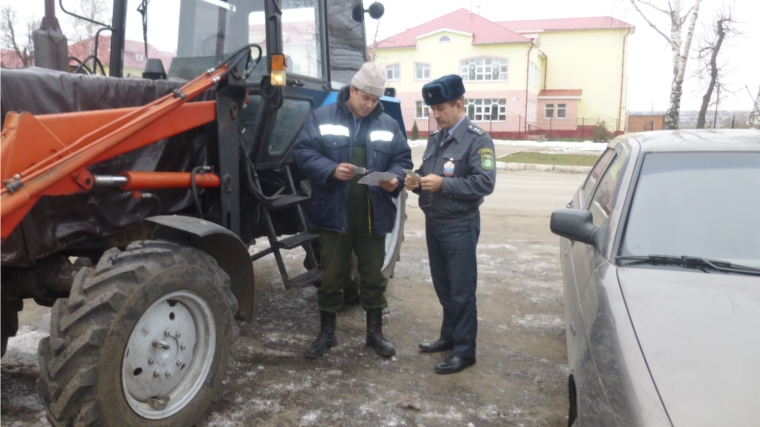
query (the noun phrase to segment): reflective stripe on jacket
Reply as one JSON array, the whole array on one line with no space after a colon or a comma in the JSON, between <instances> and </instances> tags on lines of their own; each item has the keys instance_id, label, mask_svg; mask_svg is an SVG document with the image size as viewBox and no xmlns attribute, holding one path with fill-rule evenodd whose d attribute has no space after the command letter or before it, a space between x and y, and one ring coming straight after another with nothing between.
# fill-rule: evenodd
<instances>
[{"instance_id":1,"label":"reflective stripe on jacket","mask_svg":"<svg viewBox=\"0 0 760 427\"><path fill-rule=\"evenodd\" d=\"M300 170L311 181L312 191L309 214L309 220L312 226L318 229L344 233L347 228L347 203L349 182L335 179L332 174L340 163L352 163L352 148L357 138L363 138L367 152L367 166L368 174L377 171L393 173L398 176L398 188L393 192L388 192L377 186L369 186L369 193L373 209L373 229L377 235L385 235L393 230L397 208L391 199L396 198L404 185L405 174L402 170L412 168L411 152L406 139L395 120L383 112L383 107L379 102L373 112L361 120L359 133L355 133L355 121L352 113L347 109L346 102L349 97L349 87L345 86L340 90L337 103L315 109L307 120L296 141L293 151Z\"/></svg>"}]
</instances>

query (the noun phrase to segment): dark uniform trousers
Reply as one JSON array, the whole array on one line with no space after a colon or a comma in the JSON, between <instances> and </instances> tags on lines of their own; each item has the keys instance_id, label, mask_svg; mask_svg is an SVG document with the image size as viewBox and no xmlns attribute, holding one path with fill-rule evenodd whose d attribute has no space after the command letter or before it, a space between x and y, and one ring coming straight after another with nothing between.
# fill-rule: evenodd
<instances>
[{"instance_id":1,"label":"dark uniform trousers","mask_svg":"<svg viewBox=\"0 0 760 427\"><path fill-rule=\"evenodd\" d=\"M355 176L349 184L348 209L348 226L345 234L328 231L320 231L320 266L323 271L322 283L318 290L318 306L320 311L335 313L342 308L344 299L343 286L350 262L352 252L356 253L361 280L360 289L360 304L366 312L387 308L387 301L384 295L388 281L381 272L385 256L385 238L374 233L371 227L371 204L367 185L357 183L359 176ZM366 147L352 147L352 161L355 166L366 167Z\"/></svg>"},{"instance_id":2,"label":"dark uniform trousers","mask_svg":"<svg viewBox=\"0 0 760 427\"><path fill-rule=\"evenodd\" d=\"M476 249L480 232L480 215L457 222L437 225L426 221L426 238L432 278L435 290L443 309L443 319L439 338L454 343L452 355L465 358L475 357L477 330L477 309L476 298L477 270Z\"/></svg>"}]
</instances>

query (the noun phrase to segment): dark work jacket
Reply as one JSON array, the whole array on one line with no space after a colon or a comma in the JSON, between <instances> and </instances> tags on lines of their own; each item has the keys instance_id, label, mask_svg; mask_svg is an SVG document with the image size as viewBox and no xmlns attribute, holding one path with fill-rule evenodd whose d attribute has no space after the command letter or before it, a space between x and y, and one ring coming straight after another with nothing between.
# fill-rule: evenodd
<instances>
[{"instance_id":1,"label":"dark work jacket","mask_svg":"<svg viewBox=\"0 0 760 427\"><path fill-rule=\"evenodd\" d=\"M483 130L472 124L466 117L447 140L442 141L445 131L441 130L430 135L419 172L420 176L435 174L443 177L442 190L431 194L425 191L415 190L420 196L419 202L427 221L436 224L450 223L474 217L479 214L479 207L485 197L494 191L496 176L494 145L489 135ZM444 168L448 164L454 168Z\"/></svg>"},{"instance_id":2,"label":"dark work jacket","mask_svg":"<svg viewBox=\"0 0 760 427\"><path fill-rule=\"evenodd\" d=\"M341 181L334 178L333 174L339 163L352 163L352 146L366 146L368 174L377 171L394 173L398 178L398 188L393 192L388 192L376 185L368 188L372 206L372 228L377 235L385 235L392 231L395 223L396 207L393 200L403 188L405 175L403 170L412 168L411 152L406 139L395 120L383 112L381 103L366 117L361 120L359 135L355 131L355 119L345 104L349 97L349 85L340 90L337 103L315 109L298 136L293 151L300 169L311 182L312 190L309 215L310 224L317 229L345 233L347 229L347 205L349 190L349 181ZM357 138L364 140L357 143Z\"/></svg>"}]
</instances>

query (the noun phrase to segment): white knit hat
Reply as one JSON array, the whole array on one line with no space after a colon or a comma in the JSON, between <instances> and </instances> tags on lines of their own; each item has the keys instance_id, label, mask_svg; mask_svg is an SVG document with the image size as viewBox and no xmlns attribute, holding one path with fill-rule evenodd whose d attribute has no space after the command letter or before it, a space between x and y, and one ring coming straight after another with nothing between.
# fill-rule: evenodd
<instances>
[{"instance_id":1,"label":"white knit hat","mask_svg":"<svg viewBox=\"0 0 760 427\"><path fill-rule=\"evenodd\" d=\"M384 95L386 79L386 71L383 67L372 62L366 62L354 76L351 81L351 85L359 89L372 95L380 97Z\"/></svg>"}]
</instances>

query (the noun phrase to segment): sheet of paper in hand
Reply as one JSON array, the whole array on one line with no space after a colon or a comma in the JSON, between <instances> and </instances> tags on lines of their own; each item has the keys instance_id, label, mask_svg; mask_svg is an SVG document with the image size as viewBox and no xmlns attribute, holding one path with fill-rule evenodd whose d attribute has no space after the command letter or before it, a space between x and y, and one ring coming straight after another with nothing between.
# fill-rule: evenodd
<instances>
[{"instance_id":1,"label":"sheet of paper in hand","mask_svg":"<svg viewBox=\"0 0 760 427\"><path fill-rule=\"evenodd\" d=\"M395 174L387 172L374 172L361 178L358 182L360 184L373 185L378 186L380 181L389 181L395 178L399 178Z\"/></svg>"},{"instance_id":2,"label":"sheet of paper in hand","mask_svg":"<svg viewBox=\"0 0 760 427\"><path fill-rule=\"evenodd\" d=\"M413 170L409 169L403 169L404 172L410 177L415 180L420 181L421 179Z\"/></svg>"}]
</instances>

